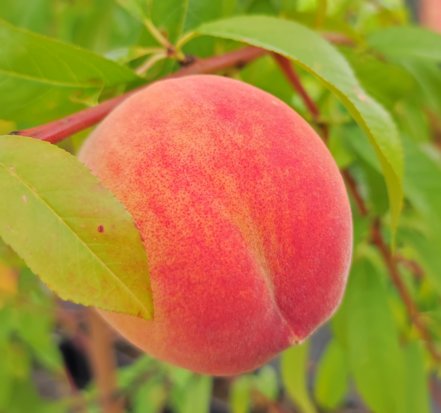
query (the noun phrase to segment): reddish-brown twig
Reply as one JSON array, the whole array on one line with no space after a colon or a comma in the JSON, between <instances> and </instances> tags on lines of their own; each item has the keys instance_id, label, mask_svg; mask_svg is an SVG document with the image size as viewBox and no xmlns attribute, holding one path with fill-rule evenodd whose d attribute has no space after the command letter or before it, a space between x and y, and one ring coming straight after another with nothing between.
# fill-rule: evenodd
<instances>
[{"instance_id":1,"label":"reddish-brown twig","mask_svg":"<svg viewBox=\"0 0 441 413\"><path fill-rule=\"evenodd\" d=\"M93 308L88 310L88 323L90 330L90 339L88 348L88 352L100 398L103 413L123 413L123 399L119 397L115 397L118 391L116 372L116 362L112 344L112 334L110 330Z\"/></svg>"},{"instance_id":2,"label":"reddish-brown twig","mask_svg":"<svg viewBox=\"0 0 441 413\"><path fill-rule=\"evenodd\" d=\"M291 85L301 98L305 106L308 110L312 117L315 123L320 130L321 136L325 143L328 141L329 136L329 132L328 125L320 121L320 112L318 107L314 101L309 95L302 83L297 73L291 63L290 60L280 55L274 54L273 53L273 57L277 63Z\"/></svg>"},{"instance_id":3,"label":"reddish-brown twig","mask_svg":"<svg viewBox=\"0 0 441 413\"><path fill-rule=\"evenodd\" d=\"M395 257L397 263L402 264L402 266L406 268L413 274L416 279L422 279L424 276L424 271L422 267L414 260L401 256L403 255L396 254Z\"/></svg>"},{"instance_id":4,"label":"reddish-brown twig","mask_svg":"<svg viewBox=\"0 0 441 413\"><path fill-rule=\"evenodd\" d=\"M299 94L305 105L311 114L315 122L317 122L319 117L319 111L318 107L313 100L309 95L300 80L296 72L291 63L291 61L283 56L276 54L272 54L275 60L286 77L294 89Z\"/></svg>"},{"instance_id":5,"label":"reddish-brown twig","mask_svg":"<svg viewBox=\"0 0 441 413\"><path fill-rule=\"evenodd\" d=\"M321 32L322 36L327 40L332 43L336 45L347 46L351 47L355 46L356 42L355 40L341 33L331 32Z\"/></svg>"},{"instance_id":6,"label":"reddish-brown twig","mask_svg":"<svg viewBox=\"0 0 441 413\"><path fill-rule=\"evenodd\" d=\"M100 121L118 105L134 93L147 86L144 85L138 88L89 108L85 109L63 118L41 125L32 128L11 132L13 134L32 137L52 143L56 143L73 134L96 124ZM196 74L213 73L231 67L244 65L261 56L266 53L264 50L254 47L244 47L244 48L223 54L223 55L197 60L167 77L178 77Z\"/></svg>"},{"instance_id":7,"label":"reddish-brown twig","mask_svg":"<svg viewBox=\"0 0 441 413\"><path fill-rule=\"evenodd\" d=\"M436 362L441 362L441 355L434 344L432 337L413 300L402 279L397 263L397 259L392 254L389 248L385 242L381 230L381 223L378 218L374 218L372 225L372 241L379 251L384 261L389 273L392 282L397 290L411 321L419 333L425 344L428 351ZM300 80L287 59L283 57L277 56L276 60L281 68L287 79L295 90L299 93L306 106L314 119L318 119L321 114L317 106L312 100L302 85ZM342 171L343 177L361 216L368 217L368 208L362 196L359 191L355 180L347 169ZM327 141L327 136L325 136L323 141Z\"/></svg>"},{"instance_id":8,"label":"reddish-brown twig","mask_svg":"<svg viewBox=\"0 0 441 413\"><path fill-rule=\"evenodd\" d=\"M358 189L357 184L355 180L347 169L342 171L342 174L348 188L352 196L360 214L360 215L364 217L368 215L368 209L365 203L363 198Z\"/></svg>"}]
</instances>

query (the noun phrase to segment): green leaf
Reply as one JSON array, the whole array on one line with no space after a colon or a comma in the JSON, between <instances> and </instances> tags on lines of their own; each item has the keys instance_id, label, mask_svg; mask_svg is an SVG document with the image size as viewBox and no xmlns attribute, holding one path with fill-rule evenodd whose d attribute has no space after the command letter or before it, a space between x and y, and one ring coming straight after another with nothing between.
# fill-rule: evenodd
<instances>
[{"instance_id":1,"label":"green leaf","mask_svg":"<svg viewBox=\"0 0 441 413\"><path fill-rule=\"evenodd\" d=\"M254 386L257 390L260 393L270 400L274 400L277 398L278 390L277 376L274 368L270 365L264 365L258 372L254 377L253 375L254 382Z\"/></svg>"},{"instance_id":2,"label":"green leaf","mask_svg":"<svg viewBox=\"0 0 441 413\"><path fill-rule=\"evenodd\" d=\"M234 380L231 387L229 401L230 407L232 413L249 413L251 406L251 398L252 378L247 375L243 375Z\"/></svg>"},{"instance_id":3,"label":"green leaf","mask_svg":"<svg viewBox=\"0 0 441 413\"><path fill-rule=\"evenodd\" d=\"M421 27L394 27L377 31L370 35L367 40L369 45L386 56L390 60L395 62L404 68L413 75L420 85L428 103L433 109L441 113L441 101L440 97L441 77L441 71L439 65L441 61L441 35L422 28ZM418 95L412 94L413 99L420 97Z\"/></svg>"},{"instance_id":4,"label":"green leaf","mask_svg":"<svg viewBox=\"0 0 441 413\"><path fill-rule=\"evenodd\" d=\"M143 383L138 390L133 398L133 413L158 413L163 411L167 400L167 396L166 385L153 377Z\"/></svg>"},{"instance_id":5,"label":"green leaf","mask_svg":"<svg viewBox=\"0 0 441 413\"><path fill-rule=\"evenodd\" d=\"M50 27L51 18L53 13L52 4L52 0L34 0L30 2L27 0L2 0L0 3L0 16L4 19L17 26L39 32L46 32Z\"/></svg>"},{"instance_id":6,"label":"green leaf","mask_svg":"<svg viewBox=\"0 0 441 413\"><path fill-rule=\"evenodd\" d=\"M191 0L175 1L177 0L149 0L150 5L148 9L148 15L159 28L166 31L171 41L174 42L183 34L193 29L202 23L216 18L222 15L223 11L223 6L221 1Z\"/></svg>"},{"instance_id":7,"label":"green leaf","mask_svg":"<svg viewBox=\"0 0 441 413\"><path fill-rule=\"evenodd\" d=\"M87 96L94 96L106 88L128 83L138 78L131 70L89 51L15 27L5 21L0 20L0 42L2 46L0 50L0 118L26 122L30 117L29 111L35 117L37 113L47 117L61 105L72 105L72 100L80 100Z\"/></svg>"},{"instance_id":8,"label":"green leaf","mask_svg":"<svg viewBox=\"0 0 441 413\"><path fill-rule=\"evenodd\" d=\"M336 48L308 28L294 22L265 16L245 16L226 19L204 24L197 29L197 33L240 41L269 50L288 57L307 71L315 76L340 98L352 115L365 130L379 158L387 185L392 217L392 227L396 228L402 205L403 189L402 179L403 175L403 157L402 150L396 127L389 113L365 92L356 78L351 68L345 59Z\"/></svg>"},{"instance_id":9,"label":"green leaf","mask_svg":"<svg viewBox=\"0 0 441 413\"><path fill-rule=\"evenodd\" d=\"M186 387L183 399L182 404L178 409L179 413L208 413L210 409L210 405L212 386L212 377L195 375L188 383Z\"/></svg>"},{"instance_id":10,"label":"green leaf","mask_svg":"<svg viewBox=\"0 0 441 413\"><path fill-rule=\"evenodd\" d=\"M136 21L125 11L118 7L115 0L89 0L86 2L82 1L66 2L56 15L57 35L61 40L101 53L108 53L115 54L115 49L125 48L138 42L142 27L142 25Z\"/></svg>"},{"instance_id":11,"label":"green leaf","mask_svg":"<svg viewBox=\"0 0 441 413\"><path fill-rule=\"evenodd\" d=\"M281 354L281 374L283 384L290 398L299 406L302 413L316 413L316 410L309 396L307 385L307 375L309 351L309 342L304 343L290 348Z\"/></svg>"},{"instance_id":12,"label":"green leaf","mask_svg":"<svg viewBox=\"0 0 441 413\"><path fill-rule=\"evenodd\" d=\"M357 77L367 92L387 108L393 111L396 107L398 102L407 99L411 95L414 102L418 95L416 81L408 71L400 65L393 63L384 61L367 54L352 49L345 52L345 56L349 61Z\"/></svg>"},{"instance_id":13,"label":"green leaf","mask_svg":"<svg viewBox=\"0 0 441 413\"><path fill-rule=\"evenodd\" d=\"M399 238L408 251L410 247L411 258L416 259L419 264L423 267L425 275L437 292L441 295L441 268L440 251L439 247L441 244L441 226L437 223L426 221L420 218L410 224L413 224L399 229Z\"/></svg>"},{"instance_id":14,"label":"green leaf","mask_svg":"<svg viewBox=\"0 0 441 413\"><path fill-rule=\"evenodd\" d=\"M439 214L441 210L441 158L435 148L428 144L417 144L407 139L405 141L406 168L405 181L405 189L406 195L412 203L415 208L425 217L428 222L434 220L441 225L441 218Z\"/></svg>"},{"instance_id":15,"label":"green leaf","mask_svg":"<svg viewBox=\"0 0 441 413\"><path fill-rule=\"evenodd\" d=\"M403 61L401 64L406 70L414 76L422 91L422 95L425 105L429 107L431 110L436 112L441 115L441 68L438 63L429 61L420 61L415 60L411 61ZM419 106L418 111L422 112Z\"/></svg>"},{"instance_id":16,"label":"green leaf","mask_svg":"<svg viewBox=\"0 0 441 413\"><path fill-rule=\"evenodd\" d=\"M317 374L315 386L315 397L320 406L332 410L336 409L343 401L348 389L348 368L344 352L339 343L334 339L327 347L325 352L321 359L317 370Z\"/></svg>"},{"instance_id":17,"label":"green leaf","mask_svg":"<svg viewBox=\"0 0 441 413\"><path fill-rule=\"evenodd\" d=\"M346 323L347 349L349 356L351 372L354 377L356 386L362 397L370 408L377 413L401 413L403 409L404 379L403 356L399 343L398 333L389 306L386 288L382 281L386 278L382 267L374 266L368 259L363 259L353 265L346 294Z\"/></svg>"},{"instance_id":18,"label":"green leaf","mask_svg":"<svg viewBox=\"0 0 441 413\"><path fill-rule=\"evenodd\" d=\"M10 361L10 357L6 357L6 360L3 360L0 364L0 411L5 411L5 410L10 402L10 396L12 392L13 388L13 383L14 375L13 371L14 367ZM11 350L11 346L9 342L4 340L0 340L0 350L2 355L10 354Z\"/></svg>"},{"instance_id":19,"label":"green leaf","mask_svg":"<svg viewBox=\"0 0 441 413\"><path fill-rule=\"evenodd\" d=\"M117 3L136 19L142 22L143 21L147 18L147 14L145 8L145 2L140 0L117 0Z\"/></svg>"},{"instance_id":20,"label":"green leaf","mask_svg":"<svg viewBox=\"0 0 441 413\"><path fill-rule=\"evenodd\" d=\"M60 371L61 365L60 353L56 342L51 334L55 327L54 322L55 309L52 304L53 304L52 296L47 294L47 290L43 288L37 277L22 263L19 264L20 270L18 280L18 289L16 292L16 300L10 304L11 312L9 322L4 319L0 320L2 326L2 330L7 332L14 337L18 337L21 343L26 346L26 354L31 356L42 366L53 371ZM18 361L14 361L14 370L19 371L19 365ZM24 300L25 305L14 305ZM1 266L0 268L0 285L1 283ZM14 271L18 272L18 267L16 266ZM22 359L21 354L16 359ZM1 284L0 286L0 297L1 295ZM27 376L26 372L23 376Z\"/></svg>"},{"instance_id":21,"label":"green leaf","mask_svg":"<svg viewBox=\"0 0 441 413\"><path fill-rule=\"evenodd\" d=\"M47 401L39 395L31 379L27 379L20 381L16 380L12 388L12 392L7 411L9 413L21 413L25 412L42 413L64 413L66 410L66 406L59 402L51 402Z\"/></svg>"},{"instance_id":22,"label":"green leaf","mask_svg":"<svg viewBox=\"0 0 441 413\"><path fill-rule=\"evenodd\" d=\"M412 342L407 345L404 352L406 372L406 382L407 388L404 394L405 398L405 409L404 413L430 413L431 411L429 397L427 378L424 365L425 364L424 355L424 351L421 343L417 342Z\"/></svg>"},{"instance_id":23,"label":"green leaf","mask_svg":"<svg viewBox=\"0 0 441 413\"><path fill-rule=\"evenodd\" d=\"M147 263L144 247L130 215L111 193L100 185L98 180L74 157L54 145L26 137L2 136L0 140L0 191L2 198L0 205L0 236L22 257L33 272L39 275L46 284L63 298L86 305L91 305L107 310L116 311L149 318L152 312L152 306Z\"/></svg>"},{"instance_id":24,"label":"green leaf","mask_svg":"<svg viewBox=\"0 0 441 413\"><path fill-rule=\"evenodd\" d=\"M440 215L441 207L441 158L437 150L429 144L416 143L405 139L406 168L405 181L405 194L418 214L415 221L400 230L400 237L407 247L411 246L417 259L423 266L428 278L434 287L441 293L441 262L439 254L439 247L441 243L441 219Z\"/></svg>"},{"instance_id":25,"label":"green leaf","mask_svg":"<svg viewBox=\"0 0 441 413\"><path fill-rule=\"evenodd\" d=\"M367 38L368 44L382 53L388 56L403 59L412 58L436 61L441 61L441 35L429 30L419 27L403 26L401 27L392 27L385 29L376 31Z\"/></svg>"}]
</instances>

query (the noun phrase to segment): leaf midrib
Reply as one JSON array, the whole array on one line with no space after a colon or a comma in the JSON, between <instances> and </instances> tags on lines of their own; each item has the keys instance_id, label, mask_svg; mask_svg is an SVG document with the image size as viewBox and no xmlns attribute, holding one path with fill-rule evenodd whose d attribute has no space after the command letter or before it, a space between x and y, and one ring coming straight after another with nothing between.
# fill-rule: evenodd
<instances>
[{"instance_id":1,"label":"leaf midrib","mask_svg":"<svg viewBox=\"0 0 441 413\"><path fill-rule=\"evenodd\" d=\"M42 84L47 84L52 86L56 86L70 88L98 89L101 86L87 83L72 83L65 81L55 81L47 78L37 77L17 72L10 71L0 68L0 73L4 74L8 76L31 81Z\"/></svg>"}]
</instances>

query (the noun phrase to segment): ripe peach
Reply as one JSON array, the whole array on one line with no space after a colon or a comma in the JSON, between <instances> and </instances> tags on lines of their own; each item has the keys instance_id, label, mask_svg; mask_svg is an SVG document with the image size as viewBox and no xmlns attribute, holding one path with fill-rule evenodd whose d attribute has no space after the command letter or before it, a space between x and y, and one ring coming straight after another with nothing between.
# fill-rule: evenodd
<instances>
[{"instance_id":1,"label":"ripe peach","mask_svg":"<svg viewBox=\"0 0 441 413\"><path fill-rule=\"evenodd\" d=\"M303 340L332 315L340 301L346 282L352 247L352 225L350 207L341 176L328 150L311 127L288 106L273 96L245 83L217 76L199 75L157 82L129 98L110 114L92 134L81 151L80 158L125 205L133 216L142 237L149 260L155 312L154 320L149 321L122 314L102 312L105 319L132 343L154 356L198 372L220 375L236 374L256 368L285 348Z\"/></svg>"}]
</instances>

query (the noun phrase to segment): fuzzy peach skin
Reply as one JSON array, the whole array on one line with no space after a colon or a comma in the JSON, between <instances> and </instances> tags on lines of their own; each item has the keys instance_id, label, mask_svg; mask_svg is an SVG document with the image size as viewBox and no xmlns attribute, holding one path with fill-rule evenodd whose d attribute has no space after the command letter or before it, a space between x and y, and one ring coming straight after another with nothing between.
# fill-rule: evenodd
<instances>
[{"instance_id":1,"label":"fuzzy peach skin","mask_svg":"<svg viewBox=\"0 0 441 413\"><path fill-rule=\"evenodd\" d=\"M105 319L129 341L155 357L198 372L216 375L231 375L255 369L289 346L302 341L333 314L340 302L345 288L352 250L352 224L350 207L342 178L332 157L314 130L293 110L275 97L243 82L213 75L199 75L157 82L129 98L111 113L87 140L79 157L125 205L132 215L142 236L149 260L155 313L153 321L148 321L122 314L101 312Z\"/></svg>"}]
</instances>

